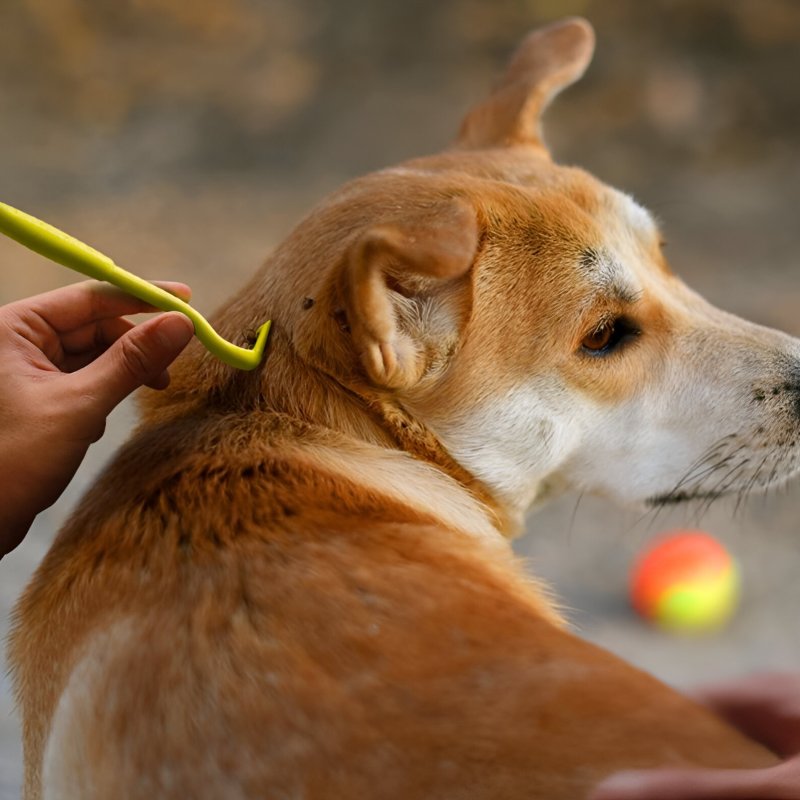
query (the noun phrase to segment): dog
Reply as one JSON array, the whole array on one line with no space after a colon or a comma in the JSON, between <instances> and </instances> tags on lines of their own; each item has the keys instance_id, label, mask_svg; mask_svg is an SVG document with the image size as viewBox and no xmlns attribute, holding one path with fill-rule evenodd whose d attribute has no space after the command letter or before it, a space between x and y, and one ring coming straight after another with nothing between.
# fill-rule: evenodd
<instances>
[{"instance_id":1,"label":"dog","mask_svg":"<svg viewBox=\"0 0 800 800\"><path fill-rule=\"evenodd\" d=\"M674 276L663 255L658 227L644 207L581 170L554 164L541 135L542 112L557 93L580 77L591 59L595 38L587 21L571 18L528 35L495 91L468 114L451 149L356 179L322 202L281 244L253 280L218 312L213 323L228 338L244 341L268 317L274 326L264 367L248 374L225 367L194 342L175 365L170 389L142 397L142 422L60 533L17 607L9 657L24 723L25 798L96 798L577 798L617 769L677 765L754 768L775 764L775 757L692 701L569 631L548 589L526 574L508 546L527 510L568 489L600 493L627 504L654 505L762 488L798 472L796 440L800 418L800 341L716 310Z\"/></svg>"}]
</instances>

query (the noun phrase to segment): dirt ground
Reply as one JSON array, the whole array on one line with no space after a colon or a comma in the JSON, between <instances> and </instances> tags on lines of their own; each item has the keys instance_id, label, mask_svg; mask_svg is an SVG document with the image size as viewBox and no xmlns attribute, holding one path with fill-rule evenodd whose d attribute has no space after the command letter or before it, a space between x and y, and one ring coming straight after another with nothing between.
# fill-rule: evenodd
<instances>
[{"instance_id":1,"label":"dirt ground","mask_svg":"<svg viewBox=\"0 0 800 800\"><path fill-rule=\"evenodd\" d=\"M184 279L194 287L196 306L207 313L238 286L309 207L346 178L446 146L470 102L484 95L509 51L529 28L559 16L581 12L598 28L598 55L584 81L564 94L548 114L547 137L559 160L584 166L608 182L632 193L663 221L672 267L705 296L730 311L800 336L798 252L800 75L800 4L789 0L594 0L409 0L399 3L358 0L130 0L22 0L0 11L0 199L30 211L79 236L146 277ZM535 572L551 582L579 632L680 687L759 669L799 667L800 648L796 614L800 600L797 483L738 508L722 503L702 514L691 506L655 516L619 510L597 499L566 497L530 519L528 535L517 544ZM650 629L634 617L626 602L626 575L632 557L652 534L679 525L701 525L725 541L740 561L745 582L741 609L731 624L713 637L681 638ZM0 633L7 627L11 606L69 510L129 430L135 410L128 404L119 409L65 496L39 518L26 543L0 563ZM0 303L72 282L69 273L0 239ZM0 682L0 800L18 796L22 757L8 680Z\"/></svg>"}]
</instances>

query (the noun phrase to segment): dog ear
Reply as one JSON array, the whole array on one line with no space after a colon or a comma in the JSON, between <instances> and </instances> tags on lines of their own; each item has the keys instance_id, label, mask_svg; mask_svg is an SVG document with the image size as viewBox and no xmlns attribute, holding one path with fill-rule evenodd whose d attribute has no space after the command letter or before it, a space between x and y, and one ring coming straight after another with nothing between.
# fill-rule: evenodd
<instances>
[{"instance_id":1,"label":"dog ear","mask_svg":"<svg viewBox=\"0 0 800 800\"><path fill-rule=\"evenodd\" d=\"M376 384L387 389L409 389L454 350L469 312L470 296L464 281L472 265L478 247L478 226L474 210L462 199L448 199L424 210L420 210L394 223L382 224L367 230L351 245L347 258L347 317L353 340L369 378Z\"/></svg>"},{"instance_id":2,"label":"dog ear","mask_svg":"<svg viewBox=\"0 0 800 800\"><path fill-rule=\"evenodd\" d=\"M540 125L541 114L560 91L580 78L590 62L594 48L594 33L590 23L580 18L570 18L530 33L524 40L512 58L504 76L497 87L486 100L471 110L462 124L457 146L472 149L528 144L544 148Z\"/></svg>"}]
</instances>

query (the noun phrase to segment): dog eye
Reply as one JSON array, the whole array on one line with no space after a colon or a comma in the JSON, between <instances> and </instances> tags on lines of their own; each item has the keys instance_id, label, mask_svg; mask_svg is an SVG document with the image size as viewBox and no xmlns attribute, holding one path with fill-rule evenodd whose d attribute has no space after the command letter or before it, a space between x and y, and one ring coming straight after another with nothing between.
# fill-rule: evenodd
<instances>
[{"instance_id":1,"label":"dog eye","mask_svg":"<svg viewBox=\"0 0 800 800\"><path fill-rule=\"evenodd\" d=\"M602 350L607 347L613 337L614 329L613 323L606 323L584 338L582 345L583 348L592 352L597 352Z\"/></svg>"},{"instance_id":2,"label":"dog eye","mask_svg":"<svg viewBox=\"0 0 800 800\"><path fill-rule=\"evenodd\" d=\"M603 355L611 351L624 340L638 334L638 330L621 318L603 323L583 339L580 349L591 355Z\"/></svg>"}]
</instances>

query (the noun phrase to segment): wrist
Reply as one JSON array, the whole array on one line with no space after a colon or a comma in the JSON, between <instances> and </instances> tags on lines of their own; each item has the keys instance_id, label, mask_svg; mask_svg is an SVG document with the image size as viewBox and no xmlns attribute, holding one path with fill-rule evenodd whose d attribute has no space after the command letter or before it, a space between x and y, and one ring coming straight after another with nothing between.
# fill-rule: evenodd
<instances>
[{"instance_id":1,"label":"wrist","mask_svg":"<svg viewBox=\"0 0 800 800\"><path fill-rule=\"evenodd\" d=\"M31 526L37 514L28 515L28 514L13 515L0 512L0 560L21 543Z\"/></svg>"}]
</instances>

